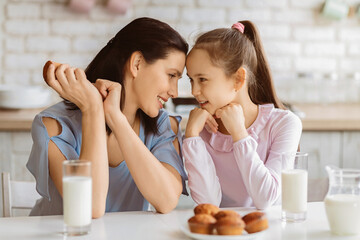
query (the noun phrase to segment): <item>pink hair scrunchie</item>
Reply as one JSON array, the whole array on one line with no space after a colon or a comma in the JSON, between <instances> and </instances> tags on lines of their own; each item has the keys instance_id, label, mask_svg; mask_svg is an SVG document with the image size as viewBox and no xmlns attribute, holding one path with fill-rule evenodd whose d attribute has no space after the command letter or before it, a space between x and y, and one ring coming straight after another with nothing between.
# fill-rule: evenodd
<instances>
[{"instance_id":1,"label":"pink hair scrunchie","mask_svg":"<svg viewBox=\"0 0 360 240\"><path fill-rule=\"evenodd\" d=\"M233 30L234 29L236 29L242 33L244 33L244 29L245 27L242 23L238 22L232 25Z\"/></svg>"}]
</instances>

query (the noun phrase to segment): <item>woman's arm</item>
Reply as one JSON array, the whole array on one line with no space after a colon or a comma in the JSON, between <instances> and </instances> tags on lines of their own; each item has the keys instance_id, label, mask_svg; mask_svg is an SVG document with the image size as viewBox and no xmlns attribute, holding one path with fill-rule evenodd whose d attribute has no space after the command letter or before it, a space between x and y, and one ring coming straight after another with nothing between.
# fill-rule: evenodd
<instances>
[{"instance_id":1,"label":"woman's arm","mask_svg":"<svg viewBox=\"0 0 360 240\"><path fill-rule=\"evenodd\" d=\"M180 175L175 168L168 164L162 163L151 153L131 127L123 114L119 110L117 115L108 115L106 119L116 138L128 168L138 188L144 197L146 199L153 205L158 212L165 213L169 212L175 208L178 202L179 197L182 191L182 183ZM176 138L173 143L173 145L179 154L179 145ZM176 133L178 129L174 129L174 124L172 124L172 130Z\"/></svg>"},{"instance_id":2,"label":"woman's arm","mask_svg":"<svg viewBox=\"0 0 360 240\"><path fill-rule=\"evenodd\" d=\"M188 183L191 193L191 195L194 201L199 204L202 203L211 203L218 206L220 205L222 199L222 195L220 183L218 178L216 172L215 166L211 157L206 148L204 141L199 137L193 137L187 138L183 141L183 154L185 161L185 166L188 173Z\"/></svg>"},{"instance_id":3,"label":"woman's arm","mask_svg":"<svg viewBox=\"0 0 360 240\"><path fill-rule=\"evenodd\" d=\"M76 104L80 109L82 113L82 142L80 155L80 159L92 162L92 177L93 187L92 212L93 218L101 217L105 211L109 175L108 170L108 163L106 141L106 136L105 121L102 101L101 96L95 87L87 80L84 72L79 69L71 69L66 65L62 65L57 68L55 78L55 67L51 64L47 71L47 83L64 98ZM62 196L62 162L66 159L57 146L50 140L48 152L49 166L50 175L58 191ZM43 122L46 127L50 137L61 134L61 126L55 119L47 118L43 118Z\"/></svg>"}]
</instances>

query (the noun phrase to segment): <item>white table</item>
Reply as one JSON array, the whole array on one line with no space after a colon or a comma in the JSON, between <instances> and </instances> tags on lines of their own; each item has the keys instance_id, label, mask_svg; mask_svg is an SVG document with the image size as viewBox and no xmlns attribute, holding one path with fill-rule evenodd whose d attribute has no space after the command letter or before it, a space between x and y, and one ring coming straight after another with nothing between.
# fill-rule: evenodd
<instances>
[{"instance_id":1,"label":"white table","mask_svg":"<svg viewBox=\"0 0 360 240\"><path fill-rule=\"evenodd\" d=\"M152 212L128 212L108 213L101 218L92 221L92 230L89 235L80 237L65 237L62 233L63 220L62 216L26 217L0 218L0 240L15 239L74 239L78 240L87 239L118 239L124 240L139 239L143 240L152 239L160 240L179 239L187 239L180 229L180 225L186 223L187 219L193 215L191 208L187 210L175 210L168 214L160 214ZM281 206L276 206L272 207L266 211L269 221L269 228L264 234L263 239L271 239L278 240L282 239L297 240L304 240L321 239L325 240L334 239L360 239L360 236L342 237L331 235L328 225L323 202L308 203L308 217L306 221L301 223L283 223L280 219ZM236 208L242 215L255 210L250 208Z\"/></svg>"}]
</instances>

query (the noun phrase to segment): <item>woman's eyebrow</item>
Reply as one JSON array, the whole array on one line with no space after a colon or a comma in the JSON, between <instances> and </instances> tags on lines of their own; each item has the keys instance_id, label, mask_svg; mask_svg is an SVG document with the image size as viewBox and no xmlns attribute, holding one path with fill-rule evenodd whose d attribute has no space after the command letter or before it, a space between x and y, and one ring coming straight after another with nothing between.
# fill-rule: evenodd
<instances>
[{"instance_id":1,"label":"woman's eyebrow","mask_svg":"<svg viewBox=\"0 0 360 240\"><path fill-rule=\"evenodd\" d=\"M181 77L182 76L182 72L177 69L173 68L175 69L169 69L174 71L177 73L175 73L177 77Z\"/></svg>"}]
</instances>

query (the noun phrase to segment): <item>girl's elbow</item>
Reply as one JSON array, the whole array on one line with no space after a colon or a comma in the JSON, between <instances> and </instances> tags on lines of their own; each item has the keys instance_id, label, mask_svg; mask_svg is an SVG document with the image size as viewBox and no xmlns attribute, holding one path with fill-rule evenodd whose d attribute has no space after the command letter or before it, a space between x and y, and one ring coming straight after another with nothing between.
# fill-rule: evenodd
<instances>
[{"instance_id":1,"label":"girl's elbow","mask_svg":"<svg viewBox=\"0 0 360 240\"><path fill-rule=\"evenodd\" d=\"M254 201L254 204L256 208L260 210L264 210L272 206L276 203L278 198L279 198L279 196L277 197L271 198L265 197L260 200L259 198L257 201Z\"/></svg>"},{"instance_id":2,"label":"girl's elbow","mask_svg":"<svg viewBox=\"0 0 360 240\"><path fill-rule=\"evenodd\" d=\"M264 201L264 202L255 203L255 207L260 210L264 210L273 205L268 201Z\"/></svg>"}]
</instances>

